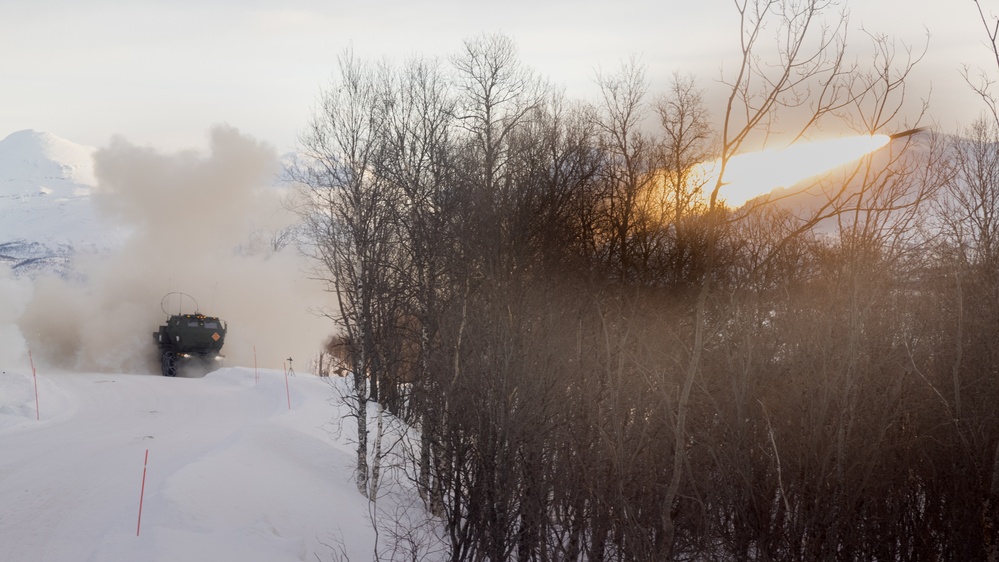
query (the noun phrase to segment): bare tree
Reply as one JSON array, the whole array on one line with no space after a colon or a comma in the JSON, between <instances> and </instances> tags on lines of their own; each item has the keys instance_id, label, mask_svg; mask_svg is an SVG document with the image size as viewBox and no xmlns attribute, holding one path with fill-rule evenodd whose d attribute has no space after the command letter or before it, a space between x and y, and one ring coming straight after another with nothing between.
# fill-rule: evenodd
<instances>
[{"instance_id":1,"label":"bare tree","mask_svg":"<svg viewBox=\"0 0 999 562\"><path fill-rule=\"evenodd\" d=\"M716 288L719 245L727 228L720 206L729 161L757 138L765 142L776 130L777 119L794 119L800 124L790 138L797 140L828 117L843 118L842 112L863 103L865 95L873 93L876 110L873 125L884 126L882 102L898 95L898 86L879 91L874 87L880 75L876 69L870 82L857 81L858 69L845 65L846 14L834 14L830 26L824 17L835 6L830 2L811 0L798 1L786 0L745 0L735 2L741 18L741 60L727 80L730 90L721 128L719 175L709 194L708 225L705 266L695 306L693 333L682 386L675 406L677 443L689 440L687 424L695 382L702 371L705 349L721 324L709 321L709 303ZM850 182L845 179L822 206L772 248L779 251L796 236L808 230L831 211L833 215L842 211L841 201ZM673 505L679 494L688 457L686 447L674 447L671 478L665 496L666 505ZM764 32L778 29L778 64L762 55ZM914 62L910 60L899 72L883 71L885 78L905 77ZM668 542L673 540L675 523L671 517L665 517L663 523ZM890 69L893 62L889 57L884 67Z\"/></svg>"},{"instance_id":2,"label":"bare tree","mask_svg":"<svg viewBox=\"0 0 999 562\"><path fill-rule=\"evenodd\" d=\"M662 206L672 209L674 225L681 223L685 215L696 212L703 195L703 188L707 182L707 178L698 174L697 166L710 160L712 155L710 119L701 91L691 76L684 77L676 73L673 77L668 93L659 98L656 107L665 136L661 150L661 171L664 185Z\"/></svg>"},{"instance_id":3,"label":"bare tree","mask_svg":"<svg viewBox=\"0 0 999 562\"><path fill-rule=\"evenodd\" d=\"M540 102L543 91L539 78L519 60L514 42L506 35L484 35L465 41L463 51L451 59L457 74L455 88L458 94L457 117L461 125L470 136L480 162L475 179L491 198L507 173L506 166L509 155L509 136Z\"/></svg>"},{"instance_id":4,"label":"bare tree","mask_svg":"<svg viewBox=\"0 0 999 562\"><path fill-rule=\"evenodd\" d=\"M995 122L999 124L999 105L993 92L992 87L995 81L990 76L988 70L980 69L977 76L973 77L970 67L965 65L962 70L965 80L975 93L981 97ZM975 4L978 11L980 20L988 40L987 44L993 55L997 68L999 68L999 19L986 17L985 13L979 0L975 0Z\"/></svg>"},{"instance_id":5,"label":"bare tree","mask_svg":"<svg viewBox=\"0 0 999 562\"><path fill-rule=\"evenodd\" d=\"M969 433L968 417L982 419L974 398L983 395L979 391L963 401L962 390L970 380L982 380L977 377L981 363L994 360L998 353L992 343L999 329L994 322L999 306L999 296L996 292L996 206L997 158L999 154L999 109L993 88L995 81L991 73L999 68L999 19L993 16L987 17L981 3L974 0L995 65L991 70L980 69L974 78L968 65L963 68L964 78L973 91L981 97L988 111L988 117L979 118L953 145L954 175L943 198L940 215L946 228L952 261L954 286L953 308L955 314L952 380L953 395L950 402L938 391L944 406L958 425L956 429L972 463L982 477L977 483L983 489L982 516L984 555L990 562L999 561L999 517L996 512L999 501L999 439L990 431ZM992 396L993 385L986 385L985 394ZM981 449L987 452L984 458L979 457ZM973 307L966 306L966 302L976 303Z\"/></svg>"},{"instance_id":6,"label":"bare tree","mask_svg":"<svg viewBox=\"0 0 999 562\"><path fill-rule=\"evenodd\" d=\"M396 210L403 250L399 265L407 289L406 322L407 336L417 356L410 357L408 370L412 391L407 412L414 412L422 435L419 441L417 480L420 492L434 513L440 514L439 481L432 481L433 437L439 430L437 425L443 377L433 375L432 366L442 352L439 315L452 290L445 266L457 244L451 227L457 213L454 176L454 115L456 102L438 60L414 59L405 64L394 85L394 102L389 111L384 175L403 195Z\"/></svg>"},{"instance_id":7,"label":"bare tree","mask_svg":"<svg viewBox=\"0 0 999 562\"><path fill-rule=\"evenodd\" d=\"M337 297L338 308L329 314L344 331L350 351L352 385L351 410L357 422L357 463L355 475L359 491L366 496L370 496L369 482L367 405L370 398L368 381L376 381L381 372L384 353L378 347L386 343L378 337L384 326L378 323L392 322L392 313L378 310L385 303L377 298L385 292L391 270L387 261L395 243L392 235L390 205L391 192L375 173L383 142L386 99L383 90L384 79L371 67L362 63L348 50L339 58L339 73L332 85L323 92L320 108L301 140L303 151L309 160L308 168L296 172L305 190L302 211L312 256L317 264L316 273Z\"/></svg>"},{"instance_id":8,"label":"bare tree","mask_svg":"<svg viewBox=\"0 0 999 562\"><path fill-rule=\"evenodd\" d=\"M668 234L665 256L657 266L667 278L666 283L678 288L696 281L702 272L700 262L704 254L704 223L702 219L705 214L704 189L709 180L703 165L712 159L712 136L707 108L693 77L684 77L674 74L669 91L660 97L656 105L664 135L659 153L659 180L663 184L656 204L666 212L662 222Z\"/></svg>"},{"instance_id":9,"label":"bare tree","mask_svg":"<svg viewBox=\"0 0 999 562\"><path fill-rule=\"evenodd\" d=\"M985 421L993 418L992 412L982 401L994 401L997 388L989 367L999 356L999 347L995 342L999 335L999 263L997 253L997 212L999 208L999 127L991 118L982 117L950 142L951 174L938 202L936 214L943 233L939 262L945 273L939 275L937 315L946 321L947 330L941 333L938 360L946 359L950 365L935 377L932 372L921 380L939 397L938 406L959 447L955 454L969 464L977 477L967 484L968 488L979 490L982 536L985 540L984 557L989 560L999 560L999 533L996 528L995 506L999 504L999 434L993 425Z\"/></svg>"},{"instance_id":10,"label":"bare tree","mask_svg":"<svg viewBox=\"0 0 999 562\"><path fill-rule=\"evenodd\" d=\"M606 245L606 257L609 267L621 281L627 281L648 271L651 248L654 244L655 226L661 223L662 211L654 197L649 197L654 176L653 142L643 131L643 122L648 110L645 100L648 86L644 68L636 58L632 57L613 74L599 74L597 80L603 97L597 122L602 152L608 161L601 169Z\"/></svg>"}]
</instances>

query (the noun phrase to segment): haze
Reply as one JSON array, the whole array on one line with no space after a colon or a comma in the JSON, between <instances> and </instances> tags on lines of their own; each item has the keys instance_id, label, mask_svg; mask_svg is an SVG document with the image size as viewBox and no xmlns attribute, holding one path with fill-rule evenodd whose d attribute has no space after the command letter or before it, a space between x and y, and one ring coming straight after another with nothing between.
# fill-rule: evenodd
<instances>
[{"instance_id":1,"label":"haze","mask_svg":"<svg viewBox=\"0 0 999 562\"><path fill-rule=\"evenodd\" d=\"M110 0L83 2L47 0L6 2L0 9L0 136L26 128L49 131L84 145L103 146L117 133L138 144L170 150L204 146L209 128L225 122L275 146L279 154L294 149L321 87L328 83L338 53L349 44L363 57L401 59L411 55L446 56L456 51L465 37L500 31L515 39L524 61L574 97L595 97L594 73L636 53L648 67L652 92L663 91L674 71L696 75L716 108L726 89L716 82L724 69L734 67L738 48L738 18L728 0L679 3L628 0L614 4L592 1L478 3L473 7L457 1L335 3L298 0L279 4L228 1L151 3ZM914 99L932 90L930 118L943 129L970 122L982 110L958 74L962 63L975 68L990 64L973 2L947 3L924 0L903 3L876 0L850 3L850 41L858 48L867 44L863 29L890 35L920 51L927 31L931 34L930 49L910 84Z\"/></svg>"}]
</instances>

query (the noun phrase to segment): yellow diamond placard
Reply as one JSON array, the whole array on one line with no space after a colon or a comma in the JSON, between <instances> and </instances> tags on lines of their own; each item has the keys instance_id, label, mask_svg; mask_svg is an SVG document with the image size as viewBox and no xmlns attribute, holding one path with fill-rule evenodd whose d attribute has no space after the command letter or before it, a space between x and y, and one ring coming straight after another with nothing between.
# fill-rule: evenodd
<instances>
[{"instance_id":1,"label":"yellow diamond placard","mask_svg":"<svg viewBox=\"0 0 999 562\"><path fill-rule=\"evenodd\" d=\"M212 339L217 342L220 338L220 335L216 332L217 333L213 333Z\"/></svg>"}]
</instances>

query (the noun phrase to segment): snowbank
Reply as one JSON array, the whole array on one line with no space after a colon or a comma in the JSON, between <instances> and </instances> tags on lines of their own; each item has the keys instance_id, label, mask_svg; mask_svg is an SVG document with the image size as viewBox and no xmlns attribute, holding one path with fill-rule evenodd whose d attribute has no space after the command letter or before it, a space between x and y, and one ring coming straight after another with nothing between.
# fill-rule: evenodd
<instances>
[{"instance_id":1,"label":"snowbank","mask_svg":"<svg viewBox=\"0 0 999 562\"><path fill-rule=\"evenodd\" d=\"M156 376L65 373L38 374L40 421L35 420L34 390L30 373L19 371L0 375L0 506L0 539L7 560L81 561L207 561L230 560L271 562L309 560L371 560L376 545L370 505L357 491L352 475L351 423L338 424L343 413L336 404L334 388L324 380L306 374L289 378L290 410L282 371L261 371L258 383L252 368L224 368L197 380ZM138 514L145 454L149 450L141 528ZM398 509L391 498L380 501L385 510Z\"/></svg>"}]
</instances>

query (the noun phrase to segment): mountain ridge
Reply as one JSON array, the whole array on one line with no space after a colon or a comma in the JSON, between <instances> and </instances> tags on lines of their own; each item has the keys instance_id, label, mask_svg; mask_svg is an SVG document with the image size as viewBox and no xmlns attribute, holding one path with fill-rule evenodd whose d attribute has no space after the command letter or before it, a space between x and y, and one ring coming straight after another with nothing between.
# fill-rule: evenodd
<instances>
[{"instance_id":1,"label":"mountain ridge","mask_svg":"<svg viewBox=\"0 0 999 562\"><path fill-rule=\"evenodd\" d=\"M6 135L0 142L0 176L6 184L14 183L19 184L34 182L40 180L48 182L66 182L89 187L96 183L93 168L93 155L97 148L76 143L50 133L30 129L26 129Z\"/></svg>"},{"instance_id":2,"label":"mountain ridge","mask_svg":"<svg viewBox=\"0 0 999 562\"><path fill-rule=\"evenodd\" d=\"M97 148L79 144L47 132L26 129L9 134L0 141L0 263L8 266L18 275L49 271L65 276L70 274L70 260L78 248L107 248L121 240L115 228L100 220L90 198L95 184L93 156Z\"/></svg>"}]
</instances>

